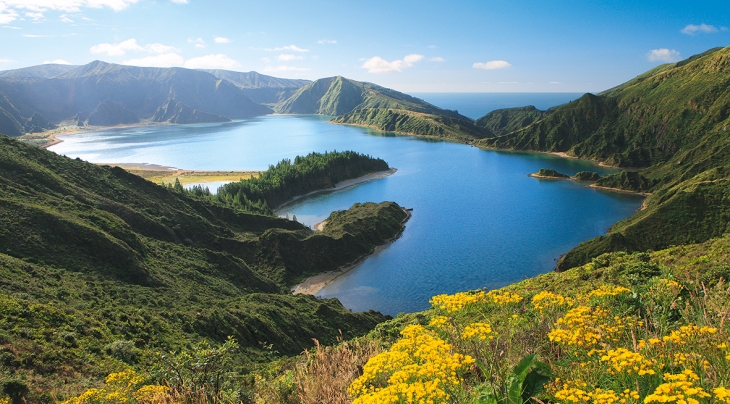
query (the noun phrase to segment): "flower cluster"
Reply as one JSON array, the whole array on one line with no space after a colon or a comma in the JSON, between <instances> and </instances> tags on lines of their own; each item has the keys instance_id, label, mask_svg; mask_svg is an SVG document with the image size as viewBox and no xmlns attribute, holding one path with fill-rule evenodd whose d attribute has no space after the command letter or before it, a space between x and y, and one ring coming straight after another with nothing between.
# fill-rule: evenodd
<instances>
[{"instance_id":1,"label":"flower cluster","mask_svg":"<svg viewBox=\"0 0 730 404\"><path fill-rule=\"evenodd\" d=\"M630 292L631 290L625 287L619 286L604 285L590 292L587 296L588 298L595 297L616 296L620 294Z\"/></svg>"},{"instance_id":2,"label":"flower cluster","mask_svg":"<svg viewBox=\"0 0 730 404\"><path fill-rule=\"evenodd\" d=\"M434 333L419 325L409 325L401 333L401 337L389 350L371 358L363 368L363 374L350 385L348 391L355 399L352 404L405 402L406 403L423 403L448 401L451 396L450 392L461 383L458 374L475 362L471 357L457 353L453 353L451 345L441 339Z\"/></svg>"},{"instance_id":3,"label":"flower cluster","mask_svg":"<svg viewBox=\"0 0 730 404\"><path fill-rule=\"evenodd\" d=\"M429 328L430 327L438 329L442 329L446 327L446 326L449 322L449 318L444 316L435 316L430 320L429 324Z\"/></svg>"},{"instance_id":4,"label":"flower cluster","mask_svg":"<svg viewBox=\"0 0 730 404\"><path fill-rule=\"evenodd\" d=\"M612 316L609 310L599 307L592 308L588 306L579 306L570 310L562 317L558 319L553 329L548 335L549 340L564 345L589 349L597 345L601 342L608 342L616 340L620 337L620 333L630 326L637 322L632 318L624 318L617 316Z\"/></svg>"},{"instance_id":5,"label":"flower cluster","mask_svg":"<svg viewBox=\"0 0 730 404\"><path fill-rule=\"evenodd\" d=\"M443 294L435 296L430 300L432 307L440 309L450 313L458 311L468 305L486 301L486 293L482 291L477 292L460 292L453 295L449 295Z\"/></svg>"},{"instance_id":6,"label":"flower cluster","mask_svg":"<svg viewBox=\"0 0 730 404\"><path fill-rule=\"evenodd\" d=\"M694 404L699 404L699 399L707 398L711 396L702 387L694 385L696 381L699 381L699 377L692 371L688 369L679 374L674 374L664 373L664 383L658 386L653 393L649 395L645 398L644 402L648 404L653 402L662 403L672 402Z\"/></svg>"},{"instance_id":7,"label":"flower cluster","mask_svg":"<svg viewBox=\"0 0 730 404\"><path fill-rule=\"evenodd\" d=\"M561 295L546 291L542 291L535 295L532 299L532 306L541 313L548 309L558 308L566 306L571 306L573 303L573 299L569 297L565 297Z\"/></svg>"},{"instance_id":8,"label":"flower cluster","mask_svg":"<svg viewBox=\"0 0 730 404\"><path fill-rule=\"evenodd\" d=\"M104 388L93 388L89 389L79 396L71 398L61 404L86 404L102 402L105 403L120 403L143 402L153 402L155 401L164 402L169 395L169 388L165 386L155 385L146 385L139 387L145 379L138 375L132 370L126 370L126 371L109 374L105 380L106 384Z\"/></svg>"},{"instance_id":9,"label":"flower cluster","mask_svg":"<svg viewBox=\"0 0 730 404\"><path fill-rule=\"evenodd\" d=\"M730 404L730 389L724 388L726 387L719 387L712 390L715 397L715 400L722 403L726 403Z\"/></svg>"},{"instance_id":10,"label":"flower cluster","mask_svg":"<svg viewBox=\"0 0 730 404\"><path fill-rule=\"evenodd\" d=\"M688 341L704 334L708 335L715 334L719 331L717 328L705 326L702 327L692 324L680 327L679 329L674 331L669 335L662 338L664 342L670 342L679 345L685 345Z\"/></svg>"},{"instance_id":11,"label":"flower cluster","mask_svg":"<svg viewBox=\"0 0 730 404\"><path fill-rule=\"evenodd\" d=\"M500 305L504 305L514 303L520 303L523 299L520 295L506 291L498 290L492 290L486 294L491 299L493 303Z\"/></svg>"},{"instance_id":12,"label":"flower cluster","mask_svg":"<svg viewBox=\"0 0 730 404\"><path fill-rule=\"evenodd\" d=\"M562 402L579 403L606 404L621 403L625 403L631 399L638 400L640 396L638 391L626 389L620 394L613 390L597 388L593 389L589 388L588 384L584 382L579 382L575 383L564 383L561 389L555 392L554 396Z\"/></svg>"},{"instance_id":13,"label":"flower cluster","mask_svg":"<svg viewBox=\"0 0 730 404\"><path fill-rule=\"evenodd\" d=\"M609 350L601 358L601 362L607 362L610 366L609 373L614 375L622 373L635 373L641 376L646 375L652 375L656 373L652 368L657 363L654 361L646 358L642 355L624 348L616 348L618 349Z\"/></svg>"},{"instance_id":14,"label":"flower cluster","mask_svg":"<svg viewBox=\"0 0 730 404\"><path fill-rule=\"evenodd\" d=\"M476 339L482 341L494 339L497 334L492 328L490 324L478 322L466 326L463 331L461 337L463 340Z\"/></svg>"}]
</instances>

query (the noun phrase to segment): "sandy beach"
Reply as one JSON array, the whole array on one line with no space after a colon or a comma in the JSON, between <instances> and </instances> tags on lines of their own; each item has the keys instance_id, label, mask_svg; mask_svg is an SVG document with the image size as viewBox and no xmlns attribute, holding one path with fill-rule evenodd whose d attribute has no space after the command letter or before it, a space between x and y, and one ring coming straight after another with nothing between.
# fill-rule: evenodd
<instances>
[{"instance_id":1,"label":"sandy beach","mask_svg":"<svg viewBox=\"0 0 730 404\"><path fill-rule=\"evenodd\" d=\"M275 209L276 214L279 215L282 208L295 201L302 198L319 193L326 192L333 192L341 190L351 186L366 182L384 178L393 174L398 170L395 168L390 168L390 169L383 171L372 173L356 178L339 182L332 188L314 191L306 194L298 196L282 204Z\"/></svg>"},{"instance_id":2,"label":"sandy beach","mask_svg":"<svg viewBox=\"0 0 730 404\"><path fill-rule=\"evenodd\" d=\"M407 215L402 224L402 229L394 238L381 245L376 247L369 253L362 256L354 262L341 267L337 270L321 273L305 279L302 283L295 285L291 288L291 294L304 294L315 295L324 287L338 277L350 271L362 263L365 259L387 247L399 238L405 228L405 223L409 220L412 215L410 211L406 210ZM324 221L317 224L324 225Z\"/></svg>"}]
</instances>

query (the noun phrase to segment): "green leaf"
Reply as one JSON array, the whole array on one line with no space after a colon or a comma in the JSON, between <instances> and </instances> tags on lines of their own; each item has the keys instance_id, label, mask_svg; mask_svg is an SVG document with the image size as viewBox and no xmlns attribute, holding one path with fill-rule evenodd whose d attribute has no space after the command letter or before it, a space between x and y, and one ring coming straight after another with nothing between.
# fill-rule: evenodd
<instances>
[{"instance_id":1,"label":"green leaf","mask_svg":"<svg viewBox=\"0 0 730 404\"><path fill-rule=\"evenodd\" d=\"M522 396L523 390L523 383L536 358L535 353L524 357L515 367L509 378L510 381L506 403L513 404L522 404L523 402Z\"/></svg>"}]
</instances>

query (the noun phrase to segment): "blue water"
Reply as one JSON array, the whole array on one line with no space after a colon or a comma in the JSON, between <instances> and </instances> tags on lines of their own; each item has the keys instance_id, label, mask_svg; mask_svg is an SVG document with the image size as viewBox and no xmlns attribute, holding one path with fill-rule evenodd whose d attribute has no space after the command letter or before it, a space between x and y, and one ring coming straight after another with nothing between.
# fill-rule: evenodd
<instances>
[{"instance_id":1,"label":"blue water","mask_svg":"<svg viewBox=\"0 0 730 404\"><path fill-rule=\"evenodd\" d=\"M412 93L412 95L442 108L456 110L463 115L475 120L496 109L519 107L531 105L543 110L572 101L580 97L584 93Z\"/></svg>"},{"instance_id":2,"label":"blue water","mask_svg":"<svg viewBox=\"0 0 730 404\"><path fill-rule=\"evenodd\" d=\"M542 167L552 168L569 175L582 170L611 171L584 161L539 154L487 151L458 143L376 132L361 128L328 124L325 117L307 116L267 116L244 121L223 124L122 128L60 137L65 141L50 148L57 153L98 163L148 163L194 170L261 170L280 160L315 151L352 150L383 158L399 171L390 177L354 186L338 192L319 194L288 205L284 211L308 226L325 219L332 210L345 209L357 202L390 200L414 210L402 237L323 289L319 296L339 298L346 307L356 311L374 309L390 314L426 309L431 295L485 287L494 288L552 270L558 257L580 242L604 233L613 223L635 213L643 199L632 195L595 190L571 181L540 180L526 176Z\"/></svg>"}]
</instances>

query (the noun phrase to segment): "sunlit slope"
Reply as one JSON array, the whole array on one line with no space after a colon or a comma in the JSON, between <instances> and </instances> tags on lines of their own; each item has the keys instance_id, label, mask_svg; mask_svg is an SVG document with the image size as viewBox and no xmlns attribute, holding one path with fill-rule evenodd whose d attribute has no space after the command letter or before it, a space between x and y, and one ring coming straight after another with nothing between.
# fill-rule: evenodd
<instances>
[{"instance_id":1,"label":"sunlit slope","mask_svg":"<svg viewBox=\"0 0 730 404\"><path fill-rule=\"evenodd\" d=\"M730 48L712 50L679 63L659 67L624 84L599 95L587 94L575 101L556 108L553 113L542 120L506 135L483 141L485 146L513 149L564 152L578 157L594 159L613 165L628 167L644 167L667 161L683 148L724 131L730 112Z\"/></svg>"}]
</instances>

